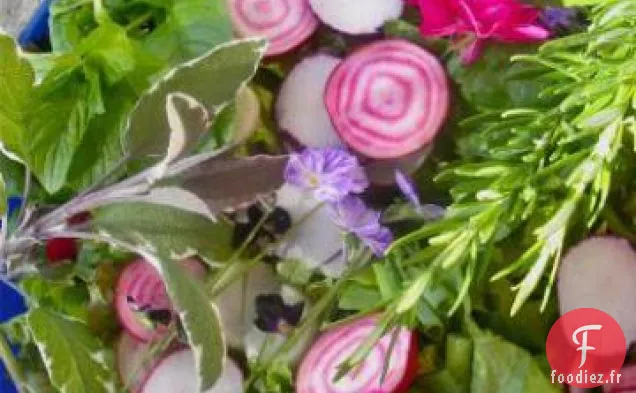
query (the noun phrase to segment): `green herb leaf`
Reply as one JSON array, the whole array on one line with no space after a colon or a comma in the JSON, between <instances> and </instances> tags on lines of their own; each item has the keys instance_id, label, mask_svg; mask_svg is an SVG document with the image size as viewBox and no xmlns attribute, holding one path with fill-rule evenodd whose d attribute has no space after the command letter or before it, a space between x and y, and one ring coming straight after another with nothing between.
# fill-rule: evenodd
<instances>
[{"instance_id":1,"label":"green herb leaf","mask_svg":"<svg viewBox=\"0 0 636 393\"><path fill-rule=\"evenodd\" d=\"M52 383L61 393L109 393L115 389L115 381L113 373L113 368L100 342L91 334L86 325L61 316L42 307L36 307L31 309L27 315L27 323L41 355Z\"/></svg>"},{"instance_id":2,"label":"green herb leaf","mask_svg":"<svg viewBox=\"0 0 636 393\"><path fill-rule=\"evenodd\" d=\"M230 40L233 38L232 28L225 1L192 0L186 1L171 0L159 2L167 5L165 19L143 42L144 47L153 55L168 64L176 64L204 54L212 47Z\"/></svg>"},{"instance_id":3,"label":"green herb leaf","mask_svg":"<svg viewBox=\"0 0 636 393\"><path fill-rule=\"evenodd\" d=\"M155 256L148 253L145 258L159 268L165 283L169 295L179 315L194 354L198 377L199 392L203 392L213 387L223 370L226 354L223 332L218 311L216 307L210 300L201 285L190 277L174 262L168 258Z\"/></svg>"},{"instance_id":4,"label":"green herb leaf","mask_svg":"<svg viewBox=\"0 0 636 393\"><path fill-rule=\"evenodd\" d=\"M27 60L21 57L15 41L11 37L0 34L0 69L0 141L6 150L23 158L23 151L22 142L25 137L25 122L33 92L34 74Z\"/></svg>"},{"instance_id":5,"label":"green herb leaf","mask_svg":"<svg viewBox=\"0 0 636 393\"><path fill-rule=\"evenodd\" d=\"M104 231L122 240L135 244L141 241L151 244L160 254L177 257L197 253L207 260L217 262L227 259L231 254L231 243L232 231L230 225L222 221L216 223L201 215L168 206L137 202L115 204L99 208L94 213L92 222L96 231Z\"/></svg>"},{"instance_id":6,"label":"green herb leaf","mask_svg":"<svg viewBox=\"0 0 636 393\"><path fill-rule=\"evenodd\" d=\"M132 156L163 156L167 150L171 129L168 117L164 115L166 111L166 98L173 93L183 94L197 101L213 115L233 100L238 89L242 86L253 76L264 53L265 42L261 40L242 40L219 46L208 53L171 71L145 95L140 100L131 116L128 127L129 148ZM185 141L191 148L198 143L202 133L208 129L200 126Z\"/></svg>"},{"instance_id":7,"label":"green herb leaf","mask_svg":"<svg viewBox=\"0 0 636 393\"><path fill-rule=\"evenodd\" d=\"M557 393L561 391L557 385L551 384L533 357L527 352L521 348L487 332L474 332L473 337L473 344L474 348L473 355L471 393Z\"/></svg>"}]
</instances>

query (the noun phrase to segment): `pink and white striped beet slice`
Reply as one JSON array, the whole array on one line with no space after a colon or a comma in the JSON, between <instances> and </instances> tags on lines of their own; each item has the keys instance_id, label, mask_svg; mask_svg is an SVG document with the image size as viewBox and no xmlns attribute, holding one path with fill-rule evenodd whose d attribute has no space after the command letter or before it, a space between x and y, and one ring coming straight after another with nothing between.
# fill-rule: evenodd
<instances>
[{"instance_id":1,"label":"pink and white striped beet slice","mask_svg":"<svg viewBox=\"0 0 636 393\"><path fill-rule=\"evenodd\" d=\"M339 367L364 341L376 329L378 318L373 316L361 319L350 324L333 329L322 335L312 347L303 360L297 375L296 386L296 393L359 393L366 392L403 393L407 391L414 378L417 367L417 348L416 335L405 328L400 328L397 339L391 351L388 370L383 382L381 380L385 363L389 354L392 337L391 333L383 337L374 347L363 363L337 382L333 382Z\"/></svg>"},{"instance_id":2,"label":"pink and white striped beet slice","mask_svg":"<svg viewBox=\"0 0 636 393\"><path fill-rule=\"evenodd\" d=\"M324 99L331 120L342 140L354 150L371 158L385 159L402 157L421 149L435 138L446 118L449 106L449 87L443 67L435 56L418 46L402 39L379 41L362 48L344 60L333 73L328 83Z\"/></svg>"},{"instance_id":3,"label":"pink and white striped beet slice","mask_svg":"<svg viewBox=\"0 0 636 393\"><path fill-rule=\"evenodd\" d=\"M269 41L268 56L273 56L285 53L298 46L310 37L319 26L319 22L310 7L308 0L226 0L228 5L234 28L237 34L242 37L264 37Z\"/></svg>"}]
</instances>

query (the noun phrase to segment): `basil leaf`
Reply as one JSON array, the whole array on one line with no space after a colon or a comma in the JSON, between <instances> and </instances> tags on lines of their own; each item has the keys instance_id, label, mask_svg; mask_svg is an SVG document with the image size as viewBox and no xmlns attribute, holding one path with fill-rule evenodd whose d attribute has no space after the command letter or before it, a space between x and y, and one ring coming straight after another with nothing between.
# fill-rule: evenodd
<instances>
[{"instance_id":1,"label":"basil leaf","mask_svg":"<svg viewBox=\"0 0 636 393\"><path fill-rule=\"evenodd\" d=\"M0 87L0 141L5 149L19 156L23 156L22 141L25 130L24 122L27 117L28 108L32 94L34 79L34 74L27 60L21 58L15 42L11 37L0 34Z\"/></svg>"},{"instance_id":2,"label":"basil leaf","mask_svg":"<svg viewBox=\"0 0 636 393\"><path fill-rule=\"evenodd\" d=\"M560 392L558 385L551 384L535 360L527 351L488 332L474 332L473 336L474 344L472 374L471 393L555 393Z\"/></svg>"},{"instance_id":3,"label":"basil leaf","mask_svg":"<svg viewBox=\"0 0 636 393\"><path fill-rule=\"evenodd\" d=\"M233 38L232 28L228 12L224 1L194 0L187 1L170 1L170 6L165 9L166 14L165 21L158 26L150 35L143 40L144 49L167 64L176 64L204 54L211 48ZM168 3L164 0L159 3Z\"/></svg>"},{"instance_id":4,"label":"basil leaf","mask_svg":"<svg viewBox=\"0 0 636 393\"><path fill-rule=\"evenodd\" d=\"M34 307L27 315L27 323L47 369L48 374L53 385L62 393L107 393L113 391L115 382L113 372L113 366L109 361L100 342L95 338L84 324L64 317L41 307Z\"/></svg>"}]
</instances>

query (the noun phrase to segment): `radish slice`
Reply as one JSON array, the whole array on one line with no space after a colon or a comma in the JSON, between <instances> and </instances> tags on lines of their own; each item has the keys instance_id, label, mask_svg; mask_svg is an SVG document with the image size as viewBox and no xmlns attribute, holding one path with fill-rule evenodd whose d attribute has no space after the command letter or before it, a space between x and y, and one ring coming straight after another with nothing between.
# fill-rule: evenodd
<instances>
[{"instance_id":1,"label":"radish slice","mask_svg":"<svg viewBox=\"0 0 636 393\"><path fill-rule=\"evenodd\" d=\"M264 264L261 264L251 269L245 280L238 280L227 288L215 299L221 318L228 345L235 348L242 348L244 345L244 339L250 328L253 325L256 314L255 304L257 296L278 293L280 289L280 285L272 268Z\"/></svg>"},{"instance_id":2,"label":"radish slice","mask_svg":"<svg viewBox=\"0 0 636 393\"><path fill-rule=\"evenodd\" d=\"M320 337L303 360L298 373L296 385L296 393L357 393L366 392L405 393L415 377L415 372L417 368L417 346L415 334L401 327L392 349L391 348L392 334L385 335L374 347L363 363L338 381L333 382L339 367L364 341L374 330L377 325L377 317L368 317L330 331ZM381 379L389 351L391 349L388 371L381 385Z\"/></svg>"},{"instance_id":3,"label":"radish slice","mask_svg":"<svg viewBox=\"0 0 636 393\"><path fill-rule=\"evenodd\" d=\"M167 330L167 326L159 325L154 329L147 324L143 324L143 319L139 317L139 312L132 308L130 300L133 300L136 306L143 307L153 310L172 310L172 306L161 277L155 268L144 260L140 259L126 266L121 274L117 283L115 297L115 306L120 322L129 333L139 340L148 341L160 338ZM204 268L197 259L189 258L182 261L183 266L195 277L201 277L206 273Z\"/></svg>"},{"instance_id":4,"label":"radish slice","mask_svg":"<svg viewBox=\"0 0 636 393\"><path fill-rule=\"evenodd\" d=\"M313 13L307 0L227 0L235 31L242 37L263 37L269 40L270 44L266 54L272 56L285 53L298 46L311 36L318 27L320 23Z\"/></svg>"},{"instance_id":5,"label":"radish slice","mask_svg":"<svg viewBox=\"0 0 636 393\"><path fill-rule=\"evenodd\" d=\"M350 34L369 34L377 32L387 21L397 19L401 16L404 4L404 0L310 0L311 7L321 21L335 29Z\"/></svg>"},{"instance_id":6,"label":"radish slice","mask_svg":"<svg viewBox=\"0 0 636 393\"><path fill-rule=\"evenodd\" d=\"M197 376L193 353L191 349L185 349L167 356L157 365L148 378L140 393L192 393L197 391ZM243 391L243 378L242 373L238 366L231 360L227 359L223 372L214 387L205 391L204 393L237 393Z\"/></svg>"},{"instance_id":7,"label":"radish slice","mask_svg":"<svg viewBox=\"0 0 636 393\"><path fill-rule=\"evenodd\" d=\"M135 393L139 391L152 370L160 359L154 358L146 359L151 352L152 344L147 342L139 341L131 335L124 331L121 335L117 343L116 351L117 359L117 367L122 385L129 387L131 391Z\"/></svg>"},{"instance_id":8,"label":"radish slice","mask_svg":"<svg viewBox=\"0 0 636 393\"><path fill-rule=\"evenodd\" d=\"M621 369L618 374L620 374L620 380L616 383L612 383L603 385L603 393L636 393L636 365L629 365L631 366L626 366ZM589 391L581 389L581 393ZM610 376L605 376L603 377L607 378ZM578 393L573 391L570 393Z\"/></svg>"},{"instance_id":9,"label":"radish slice","mask_svg":"<svg viewBox=\"0 0 636 393\"><path fill-rule=\"evenodd\" d=\"M449 104L449 90L444 70L437 58L425 50L404 40L384 40L369 45L356 52L342 62L332 75L328 83L325 95L326 106L335 128L345 143L358 152L371 158L386 159L403 157L419 150L432 141L442 126L447 115Z\"/></svg>"},{"instance_id":10,"label":"radish slice","mask_svg":"<svg viewBox=\"0 0 636 393\"><path fill-rule=\"evenodd\" d=\"M571 249L561 263L558 285L558 296L562 315L577 308L594 308L604 311L615 319L619 324L624 332L628 348L630 343L636 340L636 305L633 287L636 280L636 254L626 239L612 237L595 237L583 241Z\"/></svg>"},{"instance_id":11,"label":"radish slice","mask_svg":"<svg viewBox=\"0 0 636 393\"><path fill-rule=\"evenodd\" d=\"M323 100L326 85L329 77L341 60L335 57L325 54L320 54L305 59L301 62L291 71L282 85L276 106L276 113L279 127L293 137L296 141L305 146L312 147L325 147L338 145L342 143L331 122Z\"/></svg>"},{"instance_id":12,"label":"radish slice","mask_svg":"<svg viewBox=\"0 0 636 393\"><path fill-rule=\"evenodd\" d=\"M343 250L344 242L341 229L333 221L329 206L325 205L319 207L320 203L307 193L295 187L285 184L277 193L277 205L286 210L292 216L292 221L296 226L294 230L289 232L284 242L278 247L277 252L280 257L288 259L296 259L301 261L311 268L319 269L325 275L331 277L339 277L346 268Z\"/></svg>"}]
</instances>

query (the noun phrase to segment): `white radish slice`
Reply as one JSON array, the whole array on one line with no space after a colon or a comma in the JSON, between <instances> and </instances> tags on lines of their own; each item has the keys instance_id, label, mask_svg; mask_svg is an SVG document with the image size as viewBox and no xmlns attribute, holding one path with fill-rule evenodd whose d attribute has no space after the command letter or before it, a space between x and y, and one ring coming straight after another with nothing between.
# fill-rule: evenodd
<instances>
[{"instance_id":1,"label":"white radish slice","mask_svg":"<svg viewBox=\"0 0 636 393\"><path fill-rule=\"evenodd\" d=\"M294 230L290 232L285 240L277 249L277 254L283 258L300 260L309 267L318 269L328 277L340 277L346 268L343 250L344 241L341 229L334 223L328 205L319 206L320 202L314 199L312 195L293 186L285 185L277 192L277 204L289 213L295 226Z\"/></svg>"},{"instance_id":2,"label":"white radish slice","mask_svg":"<svg viewBox=\"0 0 636 393\"><path fill-rule=\"evenodd\" d=\"M363 363L336 382L334 380L340 365L364 342L377 326L377 317L368 317L331 330L321 336L315 343L302 361L296 380L296 393L358 393L365 392L406 393L415 375L417 368L417 348L416 335L405 328L399 328L395 342L391 349L392 334L388 334L379 340ZM383 371L389 353L391 353L387 373L382 383Z\"/></svg>"},{"instance_id":3,"label":"white radish slice","mask_svg":"<svg viewBox=\"0 0 636 393\"><path fill-rule=\"evenodd\" d=\"M195 367L194 356L191 349L185 349L167 356L157 365L148 378L140 393L193 393L197 391L197 373ZM243 391L243 378L242 373L238 366L231 360L227 359L222 373L216 384L212 388L205 391L204 393L239 393Z\"/></svg>"},{"instance_id":4,"label":"white radish slice","mask_svg":"<svg viewBox=\"0 0 636 393\"><path fill-rule=\"evenodd\" d=\"M235 31L240 37L263 37L269 40L267 55L272 56L286 53L301 44L312 35L320 23L313 13L307 0L226 0Z\"/></svg>"},{"instance_id":5,"label":"white radish slice","mask_svg":"<svg viewBox=\"0 0 636 393\"><path fill-rule=\"evenodd\" d=\"M414 153L433 141L445 121L449 106L449 89L444 69L436 57L422 48L404 40L384 40L366 46L345 59L334 71L328 83L324 99L331 119L341 139L351 148L361 154L375 159L395 159Z\"/></svg>"},{"instance_id":6,"label":"white radish slice","mask_svg":"<svg viewBox=\"0 0 636 393\"><path fill-rule=\"evenodd\" d=\"M341 60L336 57L325 54L319 54L303 60L291 71L282 85L276 105L276 114L279 127L304 146L315 148L342 145L341 141L331 122L323 100L326 85L333 70L337 67Z\"/></svg>"},{"instance_id":7,"label":"white radish slice","mask_svg":"<svg viewBox=\"0 0 636 393\"><path fill-rule=\"evenodd\" d=\"M311 7L322 22L337 30L354 35L375 33L389 20L397 19L401 16L405 0L310 0Z\"/></svg>"},{"instance_id":8,"label":"white radish slice","mask_svg":"<svg viewBox=\"0 0 636 393\"><path fill-rule=\"evenodd\" d=\"M620 376L620 380L615 383L611 383L603 385L603 393L636 393L636 365L630 365L622 368L618 373ZM571 393L584 393L590 391L582 389L580 392L577 392L572 389ZM608 378L610 376L604 376L604 378Z\"/></svg>"},{"instance_id":9,"label":"white radish slice","mask_svg":"<svg viewBox=\"0 0 636 393\"><path fill-rule=\"evenodd\" d=\"M138 311L134 310L131 306L129 299L133 299L138 306L143 306L155 310L172 310L172 305L159 272L150 264L140 258L126 267L122 272L117 283L115 293L115 306L120 322L127 331L136 338L142 341L148 341L160 338L168 331L166 326L160 325L154 330L140 319ZM189 257L180 263L195 277L201 277L205 274L205 270L201 263L195 259Z\"/></svg>"},{"instance_id":10,"label":"white radish slice","mask_svg":"<svg viewBox=\"0 0 636 393\"><path fill-rule=\"evenodd\" d=\"M628 348L630 343L636 340L636 303L634 299L634 284L636 280L636 254L627 240L615 237L595 237L584 240L570 250L562 261L558 279L558 297L562 314L578 308L593 308L601 310L613 317L619 324L624 332Z\"/></svg>"},{"instance_id":11,"label":"white radish slice","mask_svg":"<svg viewBox=\"0 0 636 393\"><path fill-rule=\"evenodd\" d=\"M256 317L255 301L258 296L279 293L280 289L280 285L273 270L270 266L264 264L260 264L251 269L244 280L238 280L227 288L215 299L215 303L218 307L227 342L230 347L243 349L245 336L253 325Z\"/></svg>"},{"instance_id":12,"label":"white radish slice","mask_svg":"<svg viewBox=\"0 0 636 393\"><path fill-rule=\"evenodd\" d=\"M139 392L146 379L159 360L158 358L149 357L153 344L138 340L124 330L121 335L117 343L116 350L117 368L122 385L129 387L133 393Z\"/></svg>"}]
</instances>

